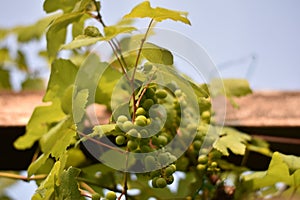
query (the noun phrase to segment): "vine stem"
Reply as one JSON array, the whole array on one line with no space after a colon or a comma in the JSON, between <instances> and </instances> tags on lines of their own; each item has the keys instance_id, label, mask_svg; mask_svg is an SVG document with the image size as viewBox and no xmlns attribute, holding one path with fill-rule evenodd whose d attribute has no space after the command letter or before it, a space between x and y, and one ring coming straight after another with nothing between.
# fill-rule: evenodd
<instances>
[{"instance_id":1,"label":"vine stem","mask_svg":"<svg viewBox=\"0 0 300 200\"><path fill-rule=\"evenodd\" d=\"M0 172L0 177L13 179L22 180L28 182L32 180L40 180L44 179L49 175L47 174L41 174L30 177L24 176L17 174L8 173L4 172Z\"/></svg>"},{"instance_id":2,"label":"vine stem","mask_svg":"<svg viewBox=\"0 0 300 200\"><path fill-rule=\"evenodd\" d=\"M133 73L131 79L132 94L133 108L133 112L132 121L136 120L135 119L135 113L137 108L136 101L134 93L134 80L136 72L140 58L143 47L146 40L151 27L154 20L155 19L151 19L151 20L148 26L144 37L141 41L140 48L139 48L135 64L133 71Z\"/></svg>"}]
</instances>

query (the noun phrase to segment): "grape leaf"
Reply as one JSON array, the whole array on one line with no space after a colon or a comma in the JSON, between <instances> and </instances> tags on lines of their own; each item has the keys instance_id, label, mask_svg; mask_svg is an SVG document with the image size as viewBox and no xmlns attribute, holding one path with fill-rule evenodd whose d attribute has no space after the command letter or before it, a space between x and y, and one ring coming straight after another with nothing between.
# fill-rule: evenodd
<instances>
[{"instance_id":1,"label":"grape leaf","mask_svg":"<svg viewBox=\"0 0 300 200\"><path fill-rule=\"evenodd\" d=\"M59 161L57 161L54 165L51 171L47 177L41 184L36 191L32 198L32 200L37 200L54 199L54 188L55 182L60 173L61 167L61 162Z\"/></svg>"},{"instance_id":2,"label":"grape leaf","mask_svg":"<svg viewBox=\"0 0 300 200\"><path fill-rule=\"evenodd\" d=\"M284 163L285 162L287 164L291 172L293 172L299 169L300 169L300 157L299 157L292 155L286 155L278 152L278 153L281 157Z\"/></svg>"},{"instance_id":3,"label":"grape leaf","mask_svg":"<svg viewBox=\"0 0 300 200\"><path fill-rule=\"evenodd\" d=\"M239 97L247 95L252 93L252 91L247 80L243 79L215 79L211 81L210 86L210 87L219 88L223 83L224 89L225 90L218 90L216 94L213 95L217 95L220 94L225 95L230 98L231 97Z\"/></svg>"},{"instance_id":4,"label":"grape leaf","mask_svg":"<svg viewBox=\"0 0 300 200\"><path fill-rule=\"evenodd\" d=\"M152 8L149 1L144 1L132 9L131 12L123 17L124 19L129 18L150 18L155 20L156 21L160 22L164 20L169 19L176 21L180 21L186 24L191 24L189 20L187 18L187 12L176 11L158 7L154 8Z\"/></svg>"},{"instance_id":5,"label":"grape leaf","mask_svg":"<svg viewBox=\"0 0 300 200\"><path fill-rule=\"evenodd\" d=\"M147 42L147 43L144 44L142 51L142 55L149 61L153 63L160 64L168 65L172 65L173 63L173 56L171 52L166 49L160 47L152 43Z\"/></svg>"},{"instance_id":6,"label":"grape leaf","mask_svg":"<svg viewBox=\"0 0 300 200\"><path fill-rule=\"evenodd\" d=\"M46 29L52 21L61 15L62 14L58 13L56 14L50 15L37 21L37 22L31 25L25 26L19 26L13 29L12 32L15 33L16 33L19 42L27 42L33 39L40 39L43 34L44 34Z\"/></svg>"},{"instance_id":7,"label":"grape leaf","mask_svg":"<svg viewBox=\"0 0 300 200\"><path fill-rule=\"evenodd\" d=\"M10 75L9 71L0 68L0 90L3 89L10 90L11 88L10 79Z\"/></svg>"},{"instance_id":8,"label":"grape leaf","mask_svg":"<svg viewBox=\"0 0 300 200\"><path fill-rule=\"evenodd\" d=\"M73 40L69 43L61 46L61 49L66 49L64 50L79 48L79 47L88 46L96 43L97 42L102 40L102 37L92 37L84 35L80 35L78 36Z\"/></svg>"},{"instance_id":9,"label":"grape leaf","mask_svg":"<svg viewBox=\"0 0 300 200\"><path fill-rule=\"evenodd\" d=\"M73 120L69 117L68 117L61 121L48 132L48 133L44 134L41 140L43 140L46 142L41 142L41 149L45 154L50 153L52 157L56 158L57 159L61 157L69 146L74 142L74 137L76 137L76 133Z\"/></svg>"},{"instance_id":10,"label":"grape leaf","mask_svg":"<svg viewBox=\"0 0 300 200\"><path fill-rule=\"evenodd\" d=\"M104 29L105 36L104 40L108 41L112 39L118 35L122 33L129 33L136 30L136 28L129 26L130 27L118 26L108 26L104 27Z\"/></svg>"},{"instance_id":11,"label":"grape leaf","mask_svg":"<svg viewBox=\"0 0 300 200\"><path fill-rule=\"evenodd\" d=\"M61 45L65 43L67 26L72 23L80 20L80 18L85 14L82 12L77 12L73 13L68 13L56 18L50 26L46 34L47 42L47 50L49 58L53 59L55 56Z\"/></svg>"},{"instance_id":12,"label":"grape leaf","mask_svg":"<svg viewBox=\"0 0 300 200\"><path fill-rule=\"evenodd\" d=\"M245 153L247 140L248 142L251 138L249 135L242 133L234 129L226 127L224 127L221 131L220 137L214 142L213 147L222 153L223 155L228 156L229 156L229 154L228 149L229 149L234 153L240 155L244 155Z\"/></svg>"},{"instance_id":13,"label":"grape leaf","mask_svg":"<svg viewBox=\"0 0 300 200\"><path fill-rule=\"evenodd\" d=\"M71 12L73 10L74 6L80 0L45 0L43 6L45 12L46 10L46 13L50 13L61 9L65 12Z\"/></svg>"},{"instance_id":14,"label":"grape leaf","mask_svg":"<svg viewBox=\"0 0 300 200\"><path fill-rule=\"evenodd\" d=\"M81 90L77 93L73 103L73 118L75 123L76 123L80 122L85 112L85 107L87 103L88 99L89 93L88 89L85 89Z\"/></svg>"},{"instance_id":15,"label":"grape leaf","mask_svg":"<svg viewBox=\"0 0 300 200\"><path fill-rule=\"evenodd\" d=\"M39 91L43 91L45 88L45 83L43 79L39 78L27 78L22 84L22 90L27 90L32 91L34 90Z\"/></svg>"},{"instance_id":16,"label":"grape leaf","mask_svg":"<svg viewBox=\"0 0 300 200\"><path fill-rule=\"evenodd\" d=\"M47 91L43 99L43 101L48 102L46 101L51 101L57 97L62 98L64 93L67 87L74 83L76 75L78 70L77 67L69 60L59 59L57 60L56 60L52 63L50 79L49 79Z\"/></svg>"},{"instance_id":17,"label":"grape leaf","mask_svg":"<svg viewBox=\"0 0 300 200\"><path fill-rule=\"evenodd\" d=\"M36 159L33 163L32 162L28 168L27 173L28 173L28 177L30 177L34 174L44 165L47 160L49 156L49 154L43 154L39 156L37 160Z\"/></svg>"},{"instance_id":18,"label":"grape leaf","mask_svg":"<svg viewBox=\"0 0 300 200\"><path fill-rule=\"evenodd\" d=\"M67 169L69 170L65 170L61 173L60 177L59 186L56 187L55 190L56 195L57 199L62 200L74 200L74 199L78 200L82 200L86 199L82 196L81 195L79 190L77 181L76 179L80 173L81 170L77 168L71 167Z\"/></svg>"},{"instance_id":19,"label":"grape leaf","mask_svg":"<svg viewBox=\"0 0 300 200\"><path fill-rule=\"evenodd\" d=\"M65 116L61 109L60 103L58 100L54 100L51 105L47 106L42 106L36 107L26 127L26 131L25 135L22 136L17 139L14 143L15 148L22 150L29 148L46 133L48 132L48 126L52 123L57 122L63 119Z\"/></svg>"}]
</instances>

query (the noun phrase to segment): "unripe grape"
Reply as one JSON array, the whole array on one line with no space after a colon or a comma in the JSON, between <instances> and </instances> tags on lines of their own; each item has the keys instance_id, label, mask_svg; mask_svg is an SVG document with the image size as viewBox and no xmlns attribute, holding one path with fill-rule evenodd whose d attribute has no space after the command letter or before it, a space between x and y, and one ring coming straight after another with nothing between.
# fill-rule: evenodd
<instances>
[{"instance_id":1,"label":"unripe grape","mask_svg":"<svg viewBox=\"0 0 300 200\"><path fill-rule=\"evenodd\" d=\"M137 107L136 114L137 116L142 115L146 115L147 113L144 108L140 107L138 109Z\"/></svg>"},{"instance_id":2,"label":"unripe grape","mask_svg":"<svg viewBox=\"0 0 300 200\"><path fill-rule=\"evenodd\" d=\"M155 91L151 88L147 88L147 89L145 93L146 97L150 99L153 99L151 98L155 96Z\"/></svg>"},{"instance_id":3,"label":"unripe grape","mask_svg":"<svg viewBox=\"0 0 300 200\"><path fill-rule=\"evenodd\" d=\"M206 169L206 165L202 164L198 164L197 167L196 167L199 172L204 172Z\"/></svg>"},{"instance_id":4,"label":"unripe grape","mask_svg":"<svg viewBox=\"0 0 300 200\"><path fill-rule=\"evenodd\" d=\"M128 149L131 151L135 150L136 148L137 150L138 144L137 142L133 140L129 140L127 144Z\"/></svg>"},{"instance_id":5,"label":"unripe grape","mask_svg":"<svg viewBox=\"0 0 300 200\"><path fill-rule=\"evenodd\" d=\"M128 120L127 116L123 115L121 115L117 118L117 122L123 123L127 121L128 121Z\"/></svg>"},{"instance_id":6,"label":"unripe grape","mask_svg":"<svg viewBox=\"0 0 300 200\"><path fill-rule=\"evenodd\" d=\"M174 181L174 177L171 175L167 177L166 180L167 184L169 184L169 185L173 183Z\"/></svg>"},{"instance_id":7,"label":"unripe grape","mask_svg":"<svg viewBox=\"0 0 300 200\"><path fill-rule=\"evenodd\" d=\"M160 175L160 170L154 170L156 171L152 171L150 172L150 176L153 180L153 178L161 176Z\"/></svg>"},{"instance_id":8,"label":"unripe grape","mask_svg":"<svg viewBox=\"0 0 300 200\"><path fill-rule=\"evenodd\" d=\"M166 153L161 153L157 156L159 157L157 158L159 163L162 165L164 165L168 163L169 159L169 155Z\"/></svg>"},{"instance_id":9,"label":"unripe grape","mask_svg":"<svg viewBox=\"0 0 300 200\"><path fill-rule=\"evenodd\" d=\"M177 97L181 97L182 95L182 91L179 89L177 89L174 93Z\"/></svg>"},{"instance_id":10,"label":"unripe grape","mask_svg":"<svg viewBox=\"0 0 300 200\"><path fill-rule=\"evenodd\" d=\"M141 115L139 116L137 116L135 120L135 125L142 126L148 125L147 124L147 118L145 116Z\"/></svg>"},{"instance_id":11,"label":"unripe grape","mask_svg":"<svg viewBox=\"0 0 300 200\"><path fill-rule=\"evenodd\" d=\"M123 130L123 131L127 132L133 128L133 123L131 121L127 121L125 122L124 122L122 126Z\"/></svg>"},{"instance_id":12,"label":"unripe grape","mask_svg":"<svg viewBox=\"0 0 300 200\"><path fill-rule=\"evenodd\" d=\"M194 149L198 151L201 147L202 146L202 142L198 140L197 140L193 142L193 145Z\"/></svg>"},{"instance_id":13,"label":"unripe grape","mask_svg":"<svg viewBox=\"0 0 300 200\"><path fill-rule=\"evenodd\" d=\"M98 28L93 26L87 26L84 30L84 35L86 35L92 37L100 37L101 35L101 34Z\"/></svg>"},{"instance_id":14,"label":"unripe grape","mask_svg":"<svg viewBox=\"0 0 300 200\"><path fill-rule=\"evenodd\" d=\"M169 166L165 169L165 175L168 177L172 175L175 171L174 171L173 167Z\"/></svg>"},{"instance_id":15,"label":"unripe grape","mask_svg":"<svg viewBox=\"0 0 300 200\"><path fill-rule=\"evenodd\" d=\"M208 156L206 155L200 155L198 158L198 163L201 164L207 164L208 160Z\"/></svg>"},{"instance_id":16,"label":"unripe grape","mask_svg":"<svg viewBox=\"0 0 300 200\"><path fill-rule=\"evenodd\" d=\"M160 177L160 179L159 177L156 181L156 184L158 188L165 188L167 184L167 183L165 179Z\"/></svg>"},{"instance_id":17,"label":"unripe grape","mask_svg":"<svg viewBox=\"0 0 300 200\"><path fill-rule=\"evenodd\" d=\"M211 165L212 168L216 168L217 166L217 162L212 162Z\"/></svg>"},{"instance_id":18,"label":"unripe grape","mask_svg":"<svg viewBox=\"0 0 300 200\"><path fill-rule=\"evenodd\" d=\"M162 89L160 89L156 91L155 94L157 98L163 99L167 97L167 92L164 90Z\"/></svg>"},{"instance_id":19,"label":"unripe grape","mask_svg":"<svg viewBox=\"0 0 300 200\"><path fill-rule=\"evenodd\" d=\"M165 146L168 142L168 141L167 137L166 137L162 135L158 136L158 144L162 146Z\"/></svg>"},{"instance_id":20,"label":"unripe grape","mask_svg":"<svg viewBox=\"0 0 300 200\"><path fill-rule=\"evenodd\" d=\"M121 135L120 135L116 137L115 141L117 145L123 145L125 141L125 137Z\"/></svg>"},{"instance_id":21,"label":"unripe grape","mask_svg":"<svg viewBox=\"0 0 300 200\"><path fill-rule=\"evenodd\" d=\"M142 103L142 107L146 110L149 110L152 105L154 105L154 101L151 99L147 99Z\"/></svg>"},{"instance_id":22,"label":"unripe grape","mask_svg":"<svg viewBox=\"0 0 300 200\"><path fill-rule=\"evenodd\" d=\"M156 183L156 182L158 178L159 177L155 177L154 179L153 177L151 184L152 182L152 187L155 188L157 188L158 187Z\"/></svg>"},{"instance_id":23,"label":"unripe grape","mask_svg":"<svg viewBox=\"0 0 300 200\"><path fill-rule=\"evenodd\" d=\"M209 119L211 115L209 111L204 111L203 113L202 111L201 118L205 120Z\"/></svg>"},{"instance_id":24,"label":"unripe grape","mask_svg":"<svg viewBox=\"0 0 300 200\"><path fill-rule=\"evenodd\" d=\"M173 169L174 173L176 170L176 165L175 164L172 164L168 166Z\"/></svg>"},{"instance_id":25,"label":"unripe grape","mask_svg":"<svg viewBox=\"0 0 300 200\"><path fill-rule=\"evenodd\" d=\"M115 200L117 197L115 192L111 191L110 191L106 194L105 198L108 200Z\"/></svg>"},{"instance_id":26,"label":"unripe grape","mask_svg":"<svg viewBox=\"0 0 300 200\"><path fill-rule=\"evenodd\" d=\"M140 145L141 151L142 152L144 153L151 152L151 150L152 150L150 146L146 145L142 145L141 147Z\"/></svg>"},{"instance_id":27,"label":"unripe grape","mask_svg":"<svg viewBox=\"0 0 300 200\"><path fill-rule=\"evenodd\" d=\"M97 193L93 193L95 194L92 194L92 200L100 200L101 196Z\"/></svg>"},{"instance_id":28,"label":"unripe grape","mask_svg":"<svg viewBox=\"0 0 300 200\"><path fill-rule=\"evenodd\" d=\"M146 156L144 162L145 162L145 166L146 170L149 170L150 171L155 169L157 164L157 163L154 157L152 156Z\"/></svg>"},{"instance_id":29,"label":"unripe grape","mask_svg":"<svg viewBox=\"0 0 300 200\"><path fill-rule=\"evenodd\" d=\"M140 135L139 134L137 130L136 129L132 129L130 130L126 133L127 134L125 135L131 139L139 138Z\"/></svg>"}]
</instances>

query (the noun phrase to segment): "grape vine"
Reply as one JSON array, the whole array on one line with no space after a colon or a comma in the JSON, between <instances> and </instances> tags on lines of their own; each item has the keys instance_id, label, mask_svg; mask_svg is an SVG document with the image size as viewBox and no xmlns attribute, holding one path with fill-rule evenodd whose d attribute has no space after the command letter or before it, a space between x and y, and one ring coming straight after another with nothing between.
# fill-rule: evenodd
<instances>
[{"instance_id":1,"label":"grape vine","mask_svg":"<svg viewBox=\"0 0 300 200\"><path fill-rule=\"evenodd\" d=\"M263 198L269 195L293 198L299 193L300 173L300 158L270 151L267 144L232 128L222 126L222 122L218 121L212 100L216 97L225 96L234 103L234 98L250 94L251 90L247 81L238 79L214 80L202 83L196 82L176 68L176 52L160 46L151 40L151 36L157 34L154 25L165 20L178 21L191 26L186 12L172 10L159 7L152 8L149 1L143 1L135 7L115 25L107 25L102 15L100 2L95 0L54 1L44 0L44 10L50 15L37 24L48 25L43 27L47 42L47 58L51 66L51 74L43 101L48 104L36 107L26 128L26 134L17 139L14 144L17 149L24 150L38 143L38 151L28 169L28 177L3 173L0 176L27 181L36 181L38 187L32 199L105 199L109 200L134 199L220 199ZM272 157L269 168L263 172L252 172L243 165L237 166L228 162L227 156L233 154L246 157L250 150ZM104 119L105 123L95 122L88 108L99 105L104 105L106 109L102 114L110 115ZM107 61L94 50L98 44L108 44L111 52ZM147 30L141 31L133 25L135 20L145 18L149 20ZM287 187L283 190L275 187L279 181ZM65 43L68 34L72 37L72 41ZM88 24L89 20L93 21L93 25ZM42 35L38 29L38 36ZM69 53L66 58L64 52ZM37 34L32 34L35 39Z\"/></svg>"}]
</instances>

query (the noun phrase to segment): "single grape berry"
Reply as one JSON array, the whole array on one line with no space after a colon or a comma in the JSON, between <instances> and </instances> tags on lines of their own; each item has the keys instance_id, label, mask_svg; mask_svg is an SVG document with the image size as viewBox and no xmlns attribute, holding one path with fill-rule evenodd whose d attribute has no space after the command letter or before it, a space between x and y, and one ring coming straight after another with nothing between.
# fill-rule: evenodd
<instances>
[{"instance_id":1,"label":"single grape berry","mask_svg":"<svg viewBox=\"0 0 300 200\"><path fill-rule=\"evenodd\" d=\"M157 156L159 157L157 158L159 163L162 165L164 165L168 163L169 159L169 155L166 153L161 153Z\"/></svg>"},{"instance_id":2,"label":"single grape berry","mask_svg":"<svg viewBox=\"0 0 300 200\"><path fill-rule=\"evenodd\" d=\"M129 140L127 144L128 149L131 151L135 150L136 148L137 150L138 144L137 142L133 140Z\"/></svg>"},{"instance_id":3,"label":"single grape berry","mask_svg":"<svg viewBox=\"0 0 300 200\"><path fill-rule=\"evenodd\" d=\"M208 160L208 156L206 155L200 155L198 158L198 163L201 164L207 164Z\"/></svg>"},{"instance_id":4,"label":"single grape berry","mask_svg":"<svg viewBox=\"0 0 300 200\"><path fill-rule=\"evenodd\" d=\"M193 142L193 145L194 149L198 151L198 149L199 151L202 145L202 142L198 140L197 140Z\"/></svg>"},{"instance_id":5,"label":"single grape berry","mask_svg":"<svg viewBox=\"0 0 300 200\"><path fill-rule=\"evenodd\" d=\"M167 97L167 92L165 90L161 89L157 90L155 93L157 98L163 99Z\"/></svg>"},{"instance_id":6,"label":"single grape berry","mask_svg":"<svg viewBox=\"0 0 300 200\"><path fill-rule=\"evenodd\" d=\"M142 103L142 107L146 110L149 110L152 105L154 105L154 101L151 99L147 99Z\"/></svg>"},{"instance_id":7,"label":"single grape berry","mask_svg":"<svg viewBox=\"0 0 300 200\"><path fill-rule=\"evenodd\" d=\"M145 93L146 97L150 99L151 99L155 96L155 92L152 88L148 88Z\"/></svg>"},{"instance_id":8,"label":"single grape berry","mask_svg":"<svg viewBox=\"0 0 300 200\"><path fill-rule=\"evenodd\" d=\"M151 183L153 188L157 188L158 187L156 183L156 182L158 178L159 177L155 177L153 178Z\"/></svg>"},{"instance_id":9,"label":"single grape berry","mask_svg":"<svg viewBox=\"0 0 300 200\"><path fill-rule=\"evenodd\" d=\"M145 164L145 167L147 171L151 171L155 169L157 165L156 159L152 156L146 156L144 160Z\"/></svg>"},{"instance_id":10,"label":"single grape berry","mask_svg":"<svg viewBox=\"0 0 300 200\"><path fill-rule=\"evenodd\" d=\"M140 107L138 108L137 108L136 112L136 116L142 115L146 115L147 113L144 108Z\"/></svg>"},{"instance_id":11,"label":"single grape berry","mask_svg":"<svg viewBox=\"0 0 300 200\"><path fill-rule=\"evenodd\" d=\"M116 137L115 141L117 145L123 145L125 141L125 137L121 135L120 135Z\"/></svg>"},{"instance_id":12,"label":"single grape berry","mask_svg":"<svg viewBox=\"0 0 300 200\"><path fill-rule=\"evenodd\" d=\"M153 178L161 176L160 175L160 170L154 170L156 171L152 171L150 172L150 176L153 180Z\"/></svg>"},{"instance_id":13,"label":"single grape berry","mask_svg":"<svg viewBox=\"0 0 300 200\"><path fill-rule=\"evenodd\" d=\"M158 136L158 144L162 146L165 146L168 142L168 141L167 137L166 137L162 135Z\"/></svg>"},{"instance_id":14,"label":"single grape berry","mask_svg":"<svg viewBox=\"0 0 300 200\"><path fill-rule=\"evenodd\" d=\"M127 116L123 115L121 115L117 118L117 122L123 123L127 121L128 121L128 120Z\"/></svg>"},{"instance_id":15,"label":"single grape berry","mask_svg":"<svg viewBox=\"0 0 300 200\"><path fill-rule=\"evenodd\" d=\"M135 121L135 125L142 126L148 125L147 124L147 118L145 116L141 115L140 115L136 117Z\"/></svg>"},{"instance_id":16,"label":"single grape berry","mask_svg":"<svg viewBox=\"0 0 300 200\"><path fill-rule=\"evenodd\" d=\"M172 175L175 171L173 167L169 166L165 169L165 175L168 177Z\"/></svg>"},{"instance_id":17,"label":"single grape berry","mask_svg":"<svg viewBox=\"0 0 300 200\"><path fill-rule=\"evenodd\" d=\"M108 200L115 200L117 197L115 192L111 191L110 191L106 194L105 198Z\"/></svg>"},{"instance_id":18,"label":"single grape berry","mask_svg":"<svg viewBox=\"0 0 300 200\"><path fill-rule=\"evenodd\" d=\"M128 131L132 129L133 127L133 123L131 121L127 121L123 123L122 127L123 131L127 132Z\"/></svg>"},{"instance_id":19,"label":"single grape berry","mask_svg":"<svg viewBox=\"0 0 300 200\"><path fill-rule=\"evenodd\" d=\"M156 183L157 187L160 188L165 188L167 184L166 180L165 179L160 177L161 178L157 178Z\"/></svg>"},{"instance_id":20,"label":"single grape berry","mask_svg":"<svg viewBox=\"0 0 300 200\"><path fill-rule=\"evenodd\" d=\"M206 165L202 164L198 164L196 167L199 172L204 172L206 169Z\"/></svg>"}]
</instances>

